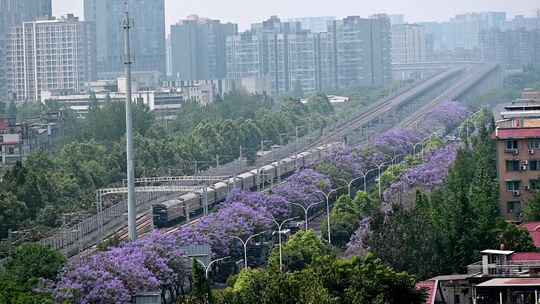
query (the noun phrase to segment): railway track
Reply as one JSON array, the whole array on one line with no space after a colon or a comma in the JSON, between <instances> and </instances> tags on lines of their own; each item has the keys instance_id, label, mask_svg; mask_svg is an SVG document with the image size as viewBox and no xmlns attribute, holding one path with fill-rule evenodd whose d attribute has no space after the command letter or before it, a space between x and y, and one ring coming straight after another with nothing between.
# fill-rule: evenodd
<instances>
[{"instance_id":1,"label":"railway track","mask_svg":"<svg viewBox=\"0 0 540 304\"><path fill-rule=\"evenodd\" d=\"M423 94L442 82L446 81L456 76L464 71L464 68L457 68L443 72L422 83L417 86L407 89L399 95L392 98L386 99L367 108L367 110L350 120L341 124L331 133L326 135L324 138L311 144L310 148L336 141L340 141L350 132L363 126L386 113Z\"/></svg>"},{"instance_id":2,"label":"railway track","mask_svg":"<svg viewBox=\"0 0 540 304\"><path fill-rule=\"evenodd\" d=\"M430 112L429 110L435 107L445 101L453 101L458 99L470 89L481 79L497 69L498 65L487 65L469 74L460 80L454 85L446 90L436 98L426 104L418 111L411 115L400 123L399 126L405 128L409 128L415 125L417 122L422 120L424 116Z\"/></svg>"}]
</instances>

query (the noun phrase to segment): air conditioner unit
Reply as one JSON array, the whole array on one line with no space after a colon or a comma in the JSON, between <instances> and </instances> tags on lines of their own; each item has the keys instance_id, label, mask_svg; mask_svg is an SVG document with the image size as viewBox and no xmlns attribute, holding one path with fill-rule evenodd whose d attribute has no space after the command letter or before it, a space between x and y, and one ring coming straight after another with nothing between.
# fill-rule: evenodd
<instances>
[{"instance_id":1,"label":"air conditioner unit","mask_svg":"<svg viewBox=\"0 0 540 304\"><path fill-rule=\"evenodd\" d=\"M521 171L527 171L528 169L528 165L524 164L521 166Z\"/></svg>"},{"instance_id":2,"label":"air conditioner unit","mask_svg":"<svg viewBox=\"0 0 540 304\"><path fill-rule=\"evenodd\" d=\"M517 190L513 190L515 191L512 191L514 197L518 197L521 196L521 191Z\"/></svg>"},{"instance_id":3,"label":"air conditioner unit","mask_svg":"<svg viewBox=\"0 0 540 304\"><path fill-rule=\"evenodd\" d=\"M535 150L534 149L530 149L529 152L530 155L534 155L535 154Z\"/></svg>"},{"instance_id":4,"label":"air conditioner unit","mask_svg":"<svg viewBox=\"0 0 540 304\"><path fill-rule=\"evenodd\" d=\"M519 155L519 150L517 149L515 149L511 152L515 155Z\"/></svg>"},{"instance_id":5,"label":"air conditioner unit","mask_svg":"<svg viewBox=\"0 0 540 304\"><path fill-rule=\"evenodd\" d=\"M531 186L527 185L526 187L525 185L525 189L526 191L530 191L531 190Z\"/></svg>"}]
</instances>

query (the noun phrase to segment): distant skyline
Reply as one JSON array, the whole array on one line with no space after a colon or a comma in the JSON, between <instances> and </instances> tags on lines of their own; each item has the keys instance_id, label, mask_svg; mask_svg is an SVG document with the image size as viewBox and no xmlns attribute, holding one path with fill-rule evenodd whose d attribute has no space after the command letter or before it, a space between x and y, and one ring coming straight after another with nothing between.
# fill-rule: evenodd
<instances>
[{"instance_id":1,"label":"distant skyline","mask_svg":"<svg viewBox=\"0 0 540 304\"><path fill-rule=\"evenodd\" d=\"M420 0L404 1L392 0L366 1L344 0L324 1L302 0L230 0L226 1L214 0L165 0L166 6L166 12L167 32L170 25L187 16L195 14L228 22L238 23L241 29L247 29L251 23L259 22L272 15L276 15L282 18L301 17L330 16L341 17L356 15L365 17L376 13L403 14L407 22L435 21L444 21L455 15L470 12L493 11L506 11L510 16L519 15L533 16L540 7L540 3L536 0L452 0L450 8L447 1ZM68 13L72 13L83 18L83 0L53 0L53 12L55 16L64 15Z\"/></svg>"}]
</instances>

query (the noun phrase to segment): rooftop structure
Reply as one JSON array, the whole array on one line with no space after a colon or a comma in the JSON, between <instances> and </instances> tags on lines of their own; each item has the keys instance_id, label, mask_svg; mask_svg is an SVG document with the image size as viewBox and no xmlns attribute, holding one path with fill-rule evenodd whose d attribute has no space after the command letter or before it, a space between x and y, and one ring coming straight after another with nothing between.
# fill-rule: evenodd
<instances>
[{"instance_id":1,"label":"rooftop structure","mask_svg":"<svg viewBox=\"0 0 540 304\"><path fill-rule=\"evenodd\" d=\"M482 255L482 260L467 267L467 274L462 274L438 276L418 284L417 288L426 290L428 297L425 304L436 304L440 303L453 304L531 304L538 303L536 296L540 295L540 253L533 252L521 253L503 250L483 250Z\"/></svg>"}]
</instances>

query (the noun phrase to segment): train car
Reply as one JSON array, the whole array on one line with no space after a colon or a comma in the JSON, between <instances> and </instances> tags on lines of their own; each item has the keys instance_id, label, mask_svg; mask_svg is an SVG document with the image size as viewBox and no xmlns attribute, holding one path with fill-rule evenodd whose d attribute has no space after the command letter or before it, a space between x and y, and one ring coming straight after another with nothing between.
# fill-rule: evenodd
<instances>
[{"instance_id":1,"label":"train car","mask_svg":"<svg viewBox=\"0 0 540 304\"><path fill-rule=\"evenodd\" d=\"M216 205L215 204L223 201L226 199L230 189L230 187L227 183L223 182L219 182L212 186L215 190L215 200L212 205Z\"/></svg>"},{"instance_id":2,"label":"train car","mask_svg":"<svg viewBox=\"0 0 540 304\"><path fill-rule=\"evenodd\" d=\"M230 189L241 189L241 180L237 177L233 177L226 180L227 185L228 184Z\"/></svg>"},{"instance_id":3,"label":"train car","mask_svg":"<svg viewBox=\"0 0 540 304\"><path fill-rule=\"evenodd\" d=\"M154 225L158 228L162 228L167 227L173 223L177 221L181 220L185 218L185 211L184 206L181 200L177 199L173 199L157 204L153 205L153 219Z\"/></svg>"},{"instance_id":4,"label":"train car","mask_svg":"<svg viewBox=\"0 0 540 304\"><path fill-rule=\"evenodd\" d=\"M189 213L189 217L191 217L198 214L202 212L202 202L201 195L198 193L188 193L179 198L183 201L184 205L185 203L186 213Z\"/></svg>"},{"instance_id":5,"label":"train car","mask_svg":"<svg viewBox=\"0 0 540 304\"><path fill-rule=\"evenodd\" d=\"M282 177L286 177L291 174L295 172L296 169L295 160L291 158L286 158L279 162L279 172L281 176Z\"/></svg>"},{"instance_id":6,"label":"train car","mask_svg":"<svg viewBox=\"0 0 540 304\"><path fill-rule=\"evenodd\" d=\"M216 192L214 188L215 187L209 186L211 187L206 187L206 191L207 201L209 207L216 203ZM201 199L201 209L203 208L205 203L204 198L204 191L202 190L198 193L200 193Z\"/></svg>"},{"instance_id":7,"label":"train car","mask_svg":"<svg viewBox=\"0 0 540 304\"><path fill-rule=\"evenodd\" d=\"M255 188L256 188L256 175L251 172L247 172L237 176L240 182L240 189L244 191L249 191Z\"/></svg>"},{"instance_id":8,"label":"train car","mask_svg":"<svg viewBox=\"0 0 540 304\"><path fill-rule=\"evenodd\" d=\"M270 183L275 179L277 178L277 169L275 165L266 165L268 166L261 167L260 170L260 174L262 179L258 179L261 181L266 184L266 183Z\"/></svg>"}]
</instances>

